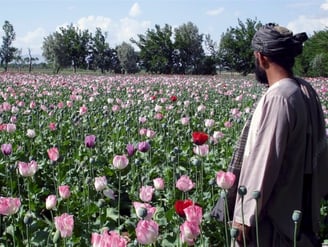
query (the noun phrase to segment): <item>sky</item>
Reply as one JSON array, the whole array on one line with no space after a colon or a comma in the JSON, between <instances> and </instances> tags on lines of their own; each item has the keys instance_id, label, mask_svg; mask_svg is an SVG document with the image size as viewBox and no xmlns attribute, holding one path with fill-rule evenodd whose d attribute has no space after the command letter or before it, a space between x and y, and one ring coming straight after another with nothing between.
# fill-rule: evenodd
<instances>
[{"instance_id":1,"label":"sky","mask_svg":"<svg viewBox=\"0 0 328 247\"><path fill-rule=\"evenodd\" d=\"M112 49L124 41L130 43L131 38L138 40L138 34L146 34L147 30L154 29L157 24L162 28L166 24L170 25L173 29L189 22L197 26L200 34L210 34L213 41L219 43L221 35L226 32L229 27L238 27L238 19L245 23L247 19L257 20L263 24L273 22L291 29L295 33L306 31L310 37L315 31L325 30L328 26L328 0L287 0L177 0L47 0L0 0L0 27L7 20L13 25L16 35L13 45L22 50L22 56L27 55L30 48L32 56L40 56L42 52L42 44L45 37L57 31L62 27L72 24L82 30L87 29L94 34L97 27L108 34L107 41ZM0 38L4 33L1 27Z\"/></svg>"}]
</instances>

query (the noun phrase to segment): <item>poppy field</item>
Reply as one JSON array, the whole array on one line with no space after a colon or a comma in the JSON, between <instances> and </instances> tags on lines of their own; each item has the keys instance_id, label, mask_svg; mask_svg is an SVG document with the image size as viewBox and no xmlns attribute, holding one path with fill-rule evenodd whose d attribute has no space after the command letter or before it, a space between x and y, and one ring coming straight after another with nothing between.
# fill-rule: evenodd
<instances>
[{"instance_id":1,"label":"poppy field","mask_svg":"<svg viewBox=\"0 0 328 247\"><path fill-rule=\"evenodd\" d=\"M257 84L252 77L225 76L125 75L96 76L90 75L58 75L1 73L0 81L0 246L193 246L225 246L225 225L212 218L210 213L221 193L220 176L229 163L234 147L244 123L255 103L265 88ZM309 79L319 93L327 117L328 91L327 78ZM327 207L322 206L322 215L327 216Z\"/></svg>"}]
</instances>

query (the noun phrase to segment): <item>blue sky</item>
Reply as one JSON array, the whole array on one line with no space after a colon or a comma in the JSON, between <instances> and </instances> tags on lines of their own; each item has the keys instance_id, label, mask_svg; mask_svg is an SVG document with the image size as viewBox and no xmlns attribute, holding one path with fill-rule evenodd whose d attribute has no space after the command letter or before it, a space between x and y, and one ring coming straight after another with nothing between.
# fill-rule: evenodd
<instances>
[{"instance_id":1,"label":"blue sky","mask_svg":"<svg viewBox=\"0 0 328 247\"><path fill-rule=\"evenodd\" d=\"M0 27L6 19L13 25L16 33L15 47L22 49L22 55L27 54L27 48L31 49L33 55L38 55L42 53L41 49L43 38L56 31L59 27L71 24L75 25L82 29L89 29L92 33L98 27L108 34L107 41L113 48L124 41L128 43L131 37L137 38L137 34L145 34L148 29L153 29L157 23L162 27L167 23L174 28L190 21L196 25L202 34L210 34L214 41L219 42L221 35L230 27L236 27L239 19L244 22L247 18L256 19L263 23L274 22L289 28L295 33L305 31L311 35L315 31L322 30L328 27L328 0L313 0L309 1L281 0L270 1L264 0L137 0L133 1L127 0L0 0ZM1 27L0 36L4 35Z\"/></svg>"}]
</instances>

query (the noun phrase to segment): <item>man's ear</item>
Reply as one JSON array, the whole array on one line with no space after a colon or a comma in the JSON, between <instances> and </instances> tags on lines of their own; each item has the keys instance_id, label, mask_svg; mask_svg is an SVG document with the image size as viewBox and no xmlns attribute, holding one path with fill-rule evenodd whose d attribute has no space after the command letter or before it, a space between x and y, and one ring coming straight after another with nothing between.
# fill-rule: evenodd
<instances>
[{"instance_id":1,"label":"man's ear","mask_svg":"<svg viewBox=\"0 0 328 247\"><path fill-rule=\"evenodd\" d=\"M266 56L260 53L259 54L258 52L257 57L259 61L260 66L265 69L267 69L269 66L269 58Z\"/></svg>"}]
</instances>

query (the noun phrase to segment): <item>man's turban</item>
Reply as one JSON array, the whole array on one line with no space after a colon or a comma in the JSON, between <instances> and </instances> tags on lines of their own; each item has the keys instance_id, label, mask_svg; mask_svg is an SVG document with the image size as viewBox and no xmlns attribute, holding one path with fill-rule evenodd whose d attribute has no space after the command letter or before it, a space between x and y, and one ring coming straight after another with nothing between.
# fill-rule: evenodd
<instances>
[{"instance_id":1,"label":"man's turban","mask_svg":"<svg viewBox=\"0 0 328 247\"><path fill-rule=\"evenodd\" d=\"M303 42L309 38L305 32L294 35L291 31L284 27L271 23L267 24L262 26L255 34L252 40L252 47L254 51L257 51L267 56L277 56L281 55L290 56L294 57L302 53Z\"/></svg>"}]
</instances>

